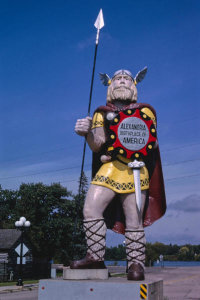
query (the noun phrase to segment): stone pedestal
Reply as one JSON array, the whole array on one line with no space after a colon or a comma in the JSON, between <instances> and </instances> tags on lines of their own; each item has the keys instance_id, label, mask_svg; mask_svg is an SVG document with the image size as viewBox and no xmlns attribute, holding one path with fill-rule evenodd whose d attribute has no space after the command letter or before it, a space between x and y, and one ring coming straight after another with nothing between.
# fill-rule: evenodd
<instances>
[{"instance_id":1,"label":"stone pedestal","mask_svg":"<svg viewBox=\"0 0 200 300\"><path fill-rule=\"evenodd\" d=\"M149 280L141 281L129 281L125 278L118 278L112 277L106 280L51 280L40 280L39 285L39 300L68 300L103 300L137 300L141 299L154 300L163 300L163 281L161 280L153 281Z\"/></svg>"},{"instance_id":2,"label":"stone pedestal","mask_svg":"<svg viewBox=\"0 0 200 300\"><path fill-rule=\"evenodd\" d=\"M66 280L104 280L108 279L108 269L72 269L65 267L63 269L63 279Z\"/></svg>"}]
</instances>

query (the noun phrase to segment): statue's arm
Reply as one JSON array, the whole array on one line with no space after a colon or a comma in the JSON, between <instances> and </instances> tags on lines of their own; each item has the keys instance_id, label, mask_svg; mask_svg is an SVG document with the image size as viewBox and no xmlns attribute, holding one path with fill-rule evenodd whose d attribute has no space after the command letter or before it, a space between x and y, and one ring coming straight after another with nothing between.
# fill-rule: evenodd
<instances>
[{"instance_id":1,"label":"statue's arm","mask_svg":"<svg viewBox=\"0 0 200 300\"><path fill-rule=\"evenodd\" d=\"M103 118L101 122L102 115L98 116L100 115L93 117L93 121L91 117L87 117L82 119L78 119L75 126L75 131L78 135L82 136L86 136L85 137L89 146L93 152L99 152L101 148L104 144L106 141L106 135L105 130L103 124Z\"/></svg>"},{"instance_id":2,"label":"statue's arm","mask_svg":"<svg viewBox=\"0 0 200 300\"><path fill-rule=\"evenodd\" d=\"M99 152L104 144L105 144L106 140L106 136L104 127L97 127L99 128L94 128L89 131L86 138L87 140L87 142L93 152Z\"/></svg>"}]
</instances>

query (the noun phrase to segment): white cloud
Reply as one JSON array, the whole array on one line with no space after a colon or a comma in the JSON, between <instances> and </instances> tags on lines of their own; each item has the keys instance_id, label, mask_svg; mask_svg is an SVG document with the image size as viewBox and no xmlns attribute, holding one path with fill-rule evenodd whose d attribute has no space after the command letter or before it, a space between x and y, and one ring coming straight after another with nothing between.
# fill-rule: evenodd
<instances>
[{"instance_id":1,"label":"white cloud","mask_svg":"<svg viewBox=\"0 0 200 300\"><path fill-rule=\"evenodd\" d=\"M167 210L167 212L161 219L156 222L151 226L146 228L147 241L151 242L155 242L157 241L169 244L169 243L176 244L184 244L188 243L195 244L199 244L200 242L199 237L199 233L196 229L200 227L200 221L199 214L197 214L180 210Z\"/></svg>"},{"instance_id":2,"label":"white cloud","mask_svg":"<svg viewBox=\"0 0 200 300\"><path fill-rule=\"evenodd\" d=\"M89 47L94 44L95 37L93 36L95 35L93 35L89 37L84 40L80 41L77 46L79 50L84 50L84 49Z\"/></svg>"},{"instance_id":3,"label":"white cloud","mask_svg":"<svg viewBox=\"0 0 200 300\"><path fill-rule=\"evenodd\" d=\"M169 204L168 207L169 211L170 209L172 210L188 212L192 213L196 213L200 212L200 195L194 194L189 196L188 196L181 200Z\"/></svg>"}]
</instances>

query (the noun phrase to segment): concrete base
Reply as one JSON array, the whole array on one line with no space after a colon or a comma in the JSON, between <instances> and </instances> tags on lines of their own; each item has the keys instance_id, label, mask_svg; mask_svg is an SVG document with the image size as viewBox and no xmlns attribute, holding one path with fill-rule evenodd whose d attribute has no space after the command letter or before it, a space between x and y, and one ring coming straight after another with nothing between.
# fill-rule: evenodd
<instances>
[{"instance_id":1,"label":"concrete base","mask_svg":"<svg viewBox=\"0 0 200 300\"><path fill-rule=\"evenodd\" d=\"M108 269L72 269L65 267L63 269L63 279L66 280L95 280L97 279L104 280L108 279Z\"/></svg>"},{"instance_id":2,"label":"concrete base","mask_svg":"<svg viewBox=\"0 0 200 300\"><path fill-rule=\"evenodd\" d=\"M80 280L75 281L73 280L40 280L39 285L39 295L38 300L68 300L91 300L125 300L123 299L130 300L128 299L135 300L143 299L152 300L163 300L163 280L152 281L148 280L142 281L129 281L125 278L117 278L113 277L106 280L91 280L93 281L84 280L80 281Z\"/></svg>"}]
</instances>

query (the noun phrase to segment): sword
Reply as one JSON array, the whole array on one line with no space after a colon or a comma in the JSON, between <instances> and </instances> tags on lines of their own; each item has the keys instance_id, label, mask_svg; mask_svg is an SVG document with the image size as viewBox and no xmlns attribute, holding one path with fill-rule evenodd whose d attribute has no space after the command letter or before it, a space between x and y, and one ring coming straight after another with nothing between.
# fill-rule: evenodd
<instances>
[{"instance_id":1,"label":"sword","mask_svg":"<svg viewBox=\"0 0 200 300\"><path fill-rule=\"evenodd\" d=\"M139 211L141 211L142 202L141 198L141 194L140 177L140 168L144 167L145 165L145 163L141 161L135 160L132 162L128 163L128 167L132 168L133 169L134 183L135 187L136 201L137 206Z\"/></svg>"}]
</instances>

